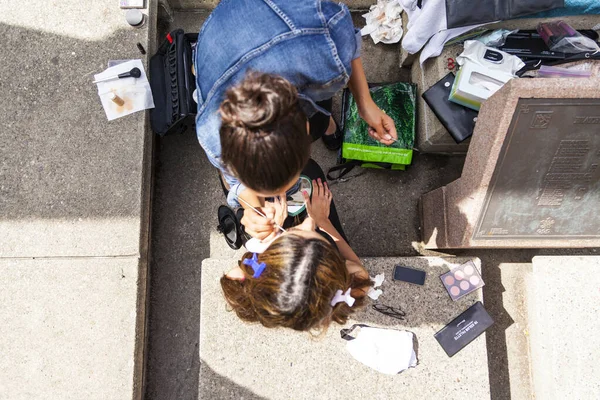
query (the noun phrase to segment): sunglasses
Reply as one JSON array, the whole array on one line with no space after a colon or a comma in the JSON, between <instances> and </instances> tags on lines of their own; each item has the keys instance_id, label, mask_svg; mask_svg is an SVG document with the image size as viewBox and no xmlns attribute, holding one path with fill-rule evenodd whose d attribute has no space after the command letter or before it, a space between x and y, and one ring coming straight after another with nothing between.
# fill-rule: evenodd
<instances>
[{"instance_id":1,"label":"sunglasses","mask_svg":"<svg viewBox=\"0 0 600 400\"><path fill-rule=\"evenodd\" d=\"M375 304L371 307L376 311L387 316L401 320L405 320L406 313L399 308L397 308L390 306L382 304Z\"/></svg>"}]
</instances>

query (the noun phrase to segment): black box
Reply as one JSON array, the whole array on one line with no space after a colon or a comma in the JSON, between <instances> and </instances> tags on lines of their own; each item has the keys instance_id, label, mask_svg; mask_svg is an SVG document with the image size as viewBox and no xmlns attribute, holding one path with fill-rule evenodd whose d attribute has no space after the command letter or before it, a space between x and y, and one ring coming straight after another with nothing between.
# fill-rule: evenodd
<instances>
[{"instance_id":1,"label":"black box","mask_svg":"<svg viewBox=\"0 0 600 400\"><path fill-rule=\"evenodd\" d=\"M483 306L481 302L477 302L435 334L435 337L450 358L475 339L494 323L493 319L489 315Z\"/></svg>"}]
</instances>

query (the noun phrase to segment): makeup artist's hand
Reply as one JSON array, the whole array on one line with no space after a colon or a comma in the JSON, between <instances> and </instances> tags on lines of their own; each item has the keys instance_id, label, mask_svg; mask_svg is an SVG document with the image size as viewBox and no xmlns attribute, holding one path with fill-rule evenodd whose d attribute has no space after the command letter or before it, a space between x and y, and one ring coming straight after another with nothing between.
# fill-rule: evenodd
<instances>
[{"instance_id":1,"label":"makeup artist's hand","mask_svg":"<svg viewBox=\"0 0 600 400\"><path fill-rule=\"evenodd\" d=\"M317 180L313 180L312 183L313 190L312 191L312 200L306 191L302 192L305 200L308 214L315 222L317 226L321 226L328 221L330 211L330 207L332 199L332 194L328 187L327 182L322 182L320 178Z\"/></svg>"},{"instance_id":2,"label":"makeup artist's hand","mask_svg":"<svg viewBox=\"0 0 600 400\"><path fill-rule=\"evenodd\" d=\"M283 227L284 222L288 215L287 204L287 197L285 192L280 195L275 197L273 202L265 202L265 208L269 208L273 209L275 213L273 218L274 222ZM262 242L268 242L274 240L276 236L280 234L281 230L274 225L274 229L271 234L264 238Z\"/></svg>"},{"instance_id":3,"label":"makeup artist's hand","mask_svg":"<svg viewBox=\"0 0 600 400\"><path fill-rule=\"evenodd\" d=\"M276 230L278 230L274 224L275 220L275 209L271 207L263 207L261 208L257 207L257 209L266 215L268 219L266 219L250 208L244 208L244 215L241 220L241 222L246 232L251 236L260 240L264 239L270 235Z\"/></svg>"},{"instance_id":4,"label":"makeup artist's hand","mask_svg":"<svg viewBox=\"0 0 600 400\"><path fill-rule=\"evenodd\" d=\"M369 131L368 129L369 136L385 145L392 145L397 139L397 133L393 119L382 110L372 101L371 101L359 109L359 115L369 126Z\"/></svg>"}]
</instances>

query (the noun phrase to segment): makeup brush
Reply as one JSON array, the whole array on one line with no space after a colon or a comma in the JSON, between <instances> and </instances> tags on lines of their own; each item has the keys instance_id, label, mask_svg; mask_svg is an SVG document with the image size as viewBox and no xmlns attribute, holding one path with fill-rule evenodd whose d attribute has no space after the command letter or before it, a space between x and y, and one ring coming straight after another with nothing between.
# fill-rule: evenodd
<instances>
[{"instance_id":1,"label":"makeup brush","mask_svg":"<svg viewBox=\"0 0 600 400\"><path fill-rule=\"evenodd\" d=\"M137 78L141 77L141 72L139 68L134 67L129 71L115 75L110 76L98 79L98 80L93 81L93 83L97 83L110 80L117 79L121 79L130 77Z\"/></svg>"},{"instance_id":2,"label":"makeup brush","mask_svg":"<svg viewBox=\"0 0 600 400\"><path fill-rule=\"evenodd\" d=\"M255 212L264 218L268 220L270 219L263 213L251 205L241 197L238 197L238 199ZM286 230L282 227L276 223L275 222L275 226L283 232L286 232Z\"/></svg>"}]
</instances>

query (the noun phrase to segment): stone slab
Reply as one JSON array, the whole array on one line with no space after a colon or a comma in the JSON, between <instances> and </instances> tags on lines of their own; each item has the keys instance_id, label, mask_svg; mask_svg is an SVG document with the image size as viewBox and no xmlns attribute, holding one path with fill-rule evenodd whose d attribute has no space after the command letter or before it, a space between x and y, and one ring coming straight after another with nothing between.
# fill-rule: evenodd
<instances>
[{"instance_id":1,"label":"stone slab","mask_svg":"<svg viewBox=\"0 0 600 400\"><path fill-rule=\"evenodd\" d=\"M600 99L520 99L517 108L488 191L485 204L478 221L473 238L477 240L491 238L542 238L551 237L559 239L600 237L600 220L595 212L600 200L600 176L598 169L600 162L600 137L595 126L600 124ZM535 157L527 157L532 151L536 152Z\"/></svg>"},{"instance_id":2,"label":"stone slab","mask_svg":"<svg viewBox=\"0 0 600 400\"><path fill-rule=\"evenodd\" d=\"M423 92L429 88L450 72L454 72L453 64L448 64L447 59L451 58L455 59L462 51L462 45L453 45L445 48L439 57L428 60L421 66L417 58L414 62L411 71L411 81L417 84L417 107L418 111L417 130L417 147L421 153L454 154L466 154L471 138L457 144L426 103L422 97Z\"/></svg>"},{"instance_id":3,"label":"stone slab","mask_svg":"<svg viewBox=\"0 0 600 400\"><path fill-rule=\"evenodd\" d=\"M167 0L171 7L176 10L184 10L203 9L207 9L211 10L215 8L219 4L220 0Z\"/></svg>"},{"instance_id":4,"label":"stone slab","mask_svg":"<svg viewBox=\"0 0 600 400\"><path fill-rule=\"evenodd\" d=\"M21 1L7 0L0 3L0 32L5 42L4 62L0 66L0 116L4 136L0 144L0 207L3 219L0 223L0 257L57 256L106 256L139 254L147 239L148 202L150 191L149 159L151 154L152 136L143 111L109 122L102 107L92 75L105 69L109 60L143 58L135 44L141 42L149 54L153 52L155 21L155 1L145 13L150 15L144 28L132 29L125 21L124 12L111 0L99 1L82 8L80 1L68 0L49 8L44 1L36 0L23 7Z\"/></svg>"},{"instance_id":5,"label":"stone slab","mask_svg":"<svg viewBox=\"0 0 600 400\"><path fill-rule=\"evenodd\" d=\"M536 399L550 400L569 399L600 399L600 383L598 379L600 375L600 338L598 334L600 323L597 317L600 312L600 277L600 256L535 256L533 260L533 273L528 295L529 303L528 311L533 385Z\"/></svg>"},{"instance_id":6,"label":"stone slab","mask_svg":"<svg viewBox=\"0 0 600 400\"><path fill-rule=\"evenodd\" d=\"M497 364L502 364L503 358L505 367L494 370L495 379L501 378L502 374L506 374L505 383L501 389L494 388L508 397L498 397L499 398L524 399L534 399L531 378L531 363L529 347L529 323L527 308L529 300L527 288L532 280L532 263L503 262L499 263L492 263L482 260L486 266L486 270L496 267L500 275L500 282L492 282L492 276L484 274L484 278L494 286L488 285L486 292L486 300L491 312L498 312L497 325L495 329L496 337L503 340L495 342L492 334L488 334L488 349L494 347L495 354L488 353L489 358L497 356ZM501 292L499 304L490 305L493 298L489 291ZM499 256L505 260L511 259L506 253ZM501 354L504 348L504 355Z\"/></svg>"},{"instance_id":7,"label":"stone slab","mask_svg":"<svg viewBox=\"0 0 600 400\"><path fill-rule=\"evenodd\" d=\"M138 286L141 275L138 257L120 258L38 259L0 259L0 346L2 353L0 360L0 400L38 399L141 399L142 365L136 351L143 345L144 306L137 297L145 291L145 285Z\"/></svg>"},{"instance_id":8,"label":"stone slab","mask_svg":"<svg viewBox=\"0 0 600 400\"><path fill-rule=\"evenodd\" d=\"M551 126L552 142L557 152L566 144L557 139L557 129L567 129L544 123L544 114L532 105L532 112L528 114L528 108L517 108L520 99L541 99L538 104L545 104L543 99L573 99L583 103L592 99L600 98L597 88L600 81L596 77L584 80L568 79L526 79L512 80L483 104L474 133L461 178L421 197L421 210L423 239L427 248L468 248L472 247L493 248L516 247L520 248L569 247L599 247L600 239L598 232L592 232L587 236L577 235L565 238L563 231L554 231L555 213L562 215L565 211L558 206L547 207L539 203L543 190L537 195L530 193L538 188L518 188L511 186L514 182L497 188L492 186L494 174L498 165L502 165L503 145L512 128L513 115L531 118L531 129L545 129ZM536 234L504 236L504 230L492 230L485 239L475 235L482 212L486 206L490 187L511 195L523 191L531 203L529 207L537 213L542 206L549 217L542 220L530 219ZM595 158L599 150L593 137L588 137L590 147L585 149L584 162L578 168L590 168L589 186L593 189L598 182ZM584 117L596 116L595 111L598 107L581 107L585 112L582 119L574 118L573 123L594 126L596 119ZM565 140L585 140L586 136L578 126L573 125L572 129L561 134L566 134ZM513 215L500 213L496 217L502 219L521 218L520 212L527 213L527 208L512 211ZM596 189L578 196L586 201L597 195ZM576 206L569 212L587 213L592 211L588 205L578 210ZM536 171L537 177L548 179L549 170ZM514 148L522 151L521 147L531 142L522 143L515 141ZM573 171L573 177L584 174L587 170ZM550 142L544 139L539 145L548 146ZM537 151L530 143L532 155ZM527 162L525 151L522 161ZM565 221L559 221L558 227Z\"/></svg>"},{"instance_id":9,"label":"stone slab","mask_svg":"<svg viewBox=\"0 0 600 400\"><path fill-rule=\"evenodd\" d=\"M202 286L200 344L201 371L200 390L203 398L235 399L239 398L298 399L326 398L331 399L347 399L350 394L355 398L386 399L442 398L449 399L462 399L466 396L482 399L490 398L485 333L452 358L446 355L433 336L437 331L476 301L482 299L481 291L477 291L456 302L450 299L439 278L452 264L466 262L468 258L450 258L446 261L432 257L376 258L363 260L372 275L384 272L386 277L379 303L400 307L407 312L407 320L403 322L379 314L369 307L357 314L348 325L359 322L382 327L410 330L416 334L418 341L419 365L398 375L390 376L377 373L352 358L345 348L345 343L339 336L340 325L332 325L323 337L313 339L309 334L279 329L270 330L261 326L240 322L234 313L227 311L218 279L235 264L235 260L204 260L202 268ZM392 267L398 263L427 271L426 284L421 286L391 281Z\"/></svg>"},{"instance_id":10,"label":"stone slab","mask_svg":"<svg viewBox=\"0 0 600 400\"><path fill-rule=\"evenodd\" d=\"M171 7L176 10L206 9L214 9L218 4L221 0L167 0ZM376 3L376 0L341 0L340 2L345 4L352 10L361 10L368 9L372 5Z\"/></svg>"},{"instance_id":11,"label":"stone slab","mask_svg":"<svg viewBox=\"0 0 600 400\"><path fill-rule=\"evenodd\" d=\"M400 67L411 67L416 58L417 54L413 54L409 53L404 48L400 47ZM401 16L402 16L402 26L405 34L408 30L408 14L404 11Z\"/></svg>"}]
</instances>

